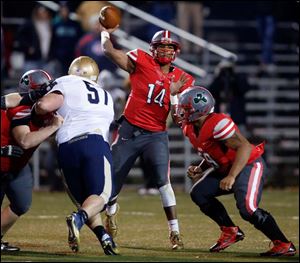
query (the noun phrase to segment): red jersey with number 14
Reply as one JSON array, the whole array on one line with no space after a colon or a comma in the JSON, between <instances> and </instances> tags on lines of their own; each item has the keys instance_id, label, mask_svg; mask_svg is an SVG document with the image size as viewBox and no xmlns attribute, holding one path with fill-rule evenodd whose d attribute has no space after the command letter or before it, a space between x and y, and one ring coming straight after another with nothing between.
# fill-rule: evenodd
<instances>
[{"instance_id":1,"label":"red jersey with number 14","mask_svg":"<svg viewBox=\"0 0 300 263\"><path fill-rule=\"evenodd\" d=\"M227 173L234 161L236 156L236 150L226 147L223 141L231 137L237 131L239 131L238 128L231 118L227 115L222 113L211 113L205 120L200 130L199 135L196 135L193 125L191 124L184 125L183 128L184 135L188 137L194 148L198 150L201 155L210 163L213 165L221 172ZM251 163L263 154L264 150L264 145L263 143L256 146L252 145L252 150L247 164Z\"/></svg>"},{"instance_id":2,"label":"red jersey with number 14","mask_svg":"<svg viewBox=\"0 0 300 263\"><path fill-rule=\"evenodd\" d=\"M131 90L124 112L126 119L132 124L150 131L164 131L166 128L166 121L170 108L170 89L171 81L177 82L184 71L172 65L169 73L165 74L161 71L160 66L151 55L140 49L136 49L128 52L127 55L135 62L135 71L130 74ZM180 92L193 85L195 79L190 75L188 73L188 82L181 88Z\"/></svg>"}]
</instances>

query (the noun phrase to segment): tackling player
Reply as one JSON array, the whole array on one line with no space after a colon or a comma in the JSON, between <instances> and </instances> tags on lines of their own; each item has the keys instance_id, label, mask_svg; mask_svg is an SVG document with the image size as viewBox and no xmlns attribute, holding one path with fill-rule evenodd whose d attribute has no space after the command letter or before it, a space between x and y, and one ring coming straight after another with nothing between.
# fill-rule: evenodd
<instances>
[{"instance_id":1,"label":"tackling player","mask_svg":"<svg viewBox=\"0 0 300 263\"><path fill-rule=\"evenodd\" d=\"M252 224L272 241L274 245L272 249L260 255L262 256L292 256L296 254L296 249L292 242L288 241L270 213L258 207L262 195L263 185L267 175L265 162L262 156L264 149L264 144L260 144L256 146L249 143L247 139L242 135L233 120L227 115L220 113L214 113L215 100L209 91L203 87L193 86L180 94L176 117L182 128L184 133L189 139L194 148L199 152L210 166L210 171L193 166L189 167L187 175L195 181L190 193L192 199L202 212L213 220L219 225L222 232L220 238L210 249L211 252L218 252L239 241L244 239L244 234L240 228L234 224L223 205L216 197L222 195L233 193L235 198L237 207L242 218Z\"/></svg>"},{"instance_id":2,"label":"tackling player","mask_svg":"<svg viewBox=\"0 0 300 263\"><path fill-rule=\"evenodd\" d=\"M112 158L110 147L108 140L109 128L114 116L113 100L109 93L100 87L97 83L99 72L98 66L94 60L86 56L82 56L75 59L70 65L68 75L56 79L56 84L51 91L36 103L36 113L43 114L57 110L65 119L64 123L58 131L56 136L56 140L58 144L58 161L68 188L68 192L72 200L77 205L78 211L73 213L67 217L67 225L69 229L69 233L68 240L70 248L75 252L79 251L80 236L79 232L83 225L87 224L90 229L94 232L100 242L105 254L110 255L115 255L119 254L118 248L111 237L105 232L99 211L103 210L111 195L113 188Z\"/></svg>"},{"instance_id":3,"label":"tackling player","mask_svg":"<svg viewBox=\"0 0 300 263\"><path fill-rule=\"evenodd\" d=\"M194 83L194 78L172 64L180 50L180 45L176 36L169 31L163 30L156 33L151 40L150 47L151 54L139 49L132 50L126 53L120 50L114 48L110 39L110 35L117 27L113 29L106 29L101 26L101 43L104 54L122 69L130 73L131 90L122 118L119 120L120 126L117 139L112 147L115 175L116 173L116 188L112 199L106 211L106 228L114 237L117 233L117 227L116 216L119 209L117 202L117 198L128 174L138 157L141 155L147 164L147 168L155 179L157 187L160 193L163 207L168 221L170 241L172 245L172 249L178 249L183 248L183 243L180 236L179 227L176 211L176 200L174 192L170 182L170 166L168 140L168 135L166 129L166 121L170 111L170 104L177 99L177 93L182 91Z\"/></svg>"},{"instance_id":4,"label":"tackling player","mask_svg":"<svg viewBox=\"0 0 300 263\"><path fill-rule=\"evenodd\" d=\"M27 212L31 204L32 196L32 189L33 181L30 172L26 170L25 166L40 143L54 133L62 123L62 118L59 116L51 116L51 119L40 120L31 116L31 106L18 106L5 111L1 109L1 145L18 145L22 147L24 152L20 158L9 157L1 155L1 206L5 195L11 203L1 211L1 251L4 252L18 251L20 249L2 241L3 235L10 229L20 216ZM30 92L35 88L39 89L43 85L51 79L48 73L42 70L33 70L25 73L22 77L19 83L19 89L25 91ZM41 127L44 121L49 121L45 127Z\"/></svg>"},{"instance_id":5,"label":"tackling player","mask_svg":"<svg viewBox=\"0 0 300 263\"><path fill-rule=\"evenodd\" d=\"M47 81L41 86L37 89L31 90L28 92L12 93L2 96L1 97L1 110L5 110L11 108L16 107L20 105L26 105L30 106L34 104L37 100L47 93L52 87L52 85L51 81ZM6 145L2 146L1 144L1 156L12 157L19 157L23 154L23 150L18 146L14 145ZM27 76L36 76L33 74L34 75L29 75L27 71L26 77ZM28 79L23 79L23 81L31 81Z\"/></svg>"}]
</instances>

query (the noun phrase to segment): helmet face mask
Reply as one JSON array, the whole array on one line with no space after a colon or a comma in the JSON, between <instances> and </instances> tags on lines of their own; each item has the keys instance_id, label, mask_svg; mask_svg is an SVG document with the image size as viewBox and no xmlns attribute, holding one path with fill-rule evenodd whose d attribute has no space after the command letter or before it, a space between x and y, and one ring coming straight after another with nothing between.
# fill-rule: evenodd
<instances>
[{"instance_id":1,"label":"helmet face mask","mask_svg":"<svg viewBox=\"0 0 300 263\"><path fill-rule=\"evenodd\" d=\"M81 56L73 60L69 68L68 74L71 75L75 75L87 78L95 82L97 82L97 81L99 74L99 69L97 63L91 58L87 56Z\"/></svg>"},{"instance_id":2,"label":"helmet face mask","mask_svg":"<svg viewBox=\"0 0 300 263\"><path fill-rule=\"evenodd\" d=\"M215 101L213 97L210 92L206 89L198 86L194 86L189 88L182 92L179 96L179 102L176 111L176 116L180 123L190 123L194 122L198 120L203 116L207 115L213 112L214 110Z\"/></svg>"},{"instance_id":3,"label":"helmet face mask","mask_svg":"<svg viewBox=\"0 0 300 263\"><path fill-rule=\"evenodd\" d=\"M19 92L27 92L32 89L37 89L41 88L44 84L49 82L52 78L46 71L38 69L34 69L36 70L30 70L24 73L21 78L19 82L18 89Z\"/></svg>"},{"instance_id":4,"label":"helmet face mask","mask_svg":"<svg viewBox=\"0 0 300 263\"><path fill-rule=\"evenodd\" d=\"M180 51L180 45L177 37L169 31L165 30L161 30L163 31L158 31L153 37L150 44L150 50L154 59L159 63L163 65L168 64L175 60L176 56Z\"/></svg>"}]
</instances>

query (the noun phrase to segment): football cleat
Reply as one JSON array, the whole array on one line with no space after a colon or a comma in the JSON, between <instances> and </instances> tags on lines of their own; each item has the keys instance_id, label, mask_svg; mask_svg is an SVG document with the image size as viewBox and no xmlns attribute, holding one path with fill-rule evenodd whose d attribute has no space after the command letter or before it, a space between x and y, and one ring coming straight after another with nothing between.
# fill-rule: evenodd
<instances>
[{"instance_id":1,"label":"football cleat","mask_svg":"<svg viewBox=\"0 0 300 263\"><path fill-rule=\"evenodd\" d=\"M104 225L105 229L112 238L115 238L117 235L118 230L117 221L117 215L119 211L119 205L117 202L116 207L116 211L113 215L109 215L106 210L106 213L105 211Z\"/></svg>"},{"instance_id":2,"label":"football cleat","mask_svg":"<svg viewBox=\"0 0 300 263\"><path fill-rule=\"evenodd\" d=\"M260 256L272 256L270 257L277 256L294 256L296 253L296 249L293 243L291 242L285 243L279 240L274 240L273 242L274 246L269 251L262 253L260 253Z\"/></svg>"},{"instance_id":3,"label":"football cleat","mask_svg":"<svg viewBox=\"0 0 300 263\"><path fill-rule=\"evenodd\" d=\"M74 211L72 214L66 217L66 221L68 228L69 231L68 236L68 240L69 246L73 252L78 252L79 250L80 237L79 234L79 222L76 222L79 220L77 215Z\"/></svg>"},{"instance_id":4,"label":"football cleat","mask_svg":"<svg viewBox=\"0 0 300 263\"><path fill-rule=\"evenodd\" d=\"M120 253L117 247L117 246L111 237L107 233L102 236L101 242L100 242L104 252L107 255L119 255Z\"/></svg>"},{"instance_id":5,"label":"football cleat","mask_svg":"<svg viewBox=\"0 0 300 263\"><path fill-rule=\"evenodd\" d=\"M175 231L171 231L169 238L170 238L170 241L172 245L172 249L174 250L183 249L184 247L182 240L180 236L179 232Z\"/></svg>"},{"instance_id":6,"label":"football cleat","mask_svg":"<svg viewBox=\"0 0 300 263\"><path fill-rule=\"evenodd\" d=\"M1 253L4 252L15 252L20 251L20 248L18 247L12 246L8 244L10 243L6 242L5 242L1 240Z\"/></svg>"},{"instance_id":7,"label":"football cleat","mask_svg":"<svg viewBox=\"0 0 300 263\"><path fill-rule=\"evenodd\" d=\"M228 227L222 226L221 229L222 232L220 237L216 243L211 247L210 248L210 252L218 252L225 249L226 248L235 243L244 239L245 235L244 234L239 227L235 226L236 227Z\"/></svg>"}]
</instances>

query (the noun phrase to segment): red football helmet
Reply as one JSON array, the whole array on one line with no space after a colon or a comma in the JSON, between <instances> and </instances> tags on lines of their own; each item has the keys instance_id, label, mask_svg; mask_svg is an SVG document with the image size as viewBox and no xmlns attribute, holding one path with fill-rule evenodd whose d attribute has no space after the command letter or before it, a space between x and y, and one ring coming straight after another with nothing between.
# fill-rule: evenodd
<instances>
[{"instance_id":1,"label":"red football helmet","mask_svg":"<svg viewBox=\"0 0 300 263\"><path fill-rule=\"evenodd\" d=\"M18 91L21 92L27 92L31 89L37 89L41 88L42 85L48 82L53 78L45 71L40 69L36 69L34 70L30 70L24 73L19 82Z\"/></svg>"},{"instance_id":2,"label":"red football helmet","mask_svg":"<svg viewBox=\"0 0 300 263\"><path fill-rule=\"evenodd\" d=\"M155 33L151 41L150 46L150 52L151 50L153 58L156 60L161 64L165 65L170 63L174 60L176 56L180 51L180 46L179 41L176 35L167 30L163 30ZM162 48L158 46L160 45L171 45L174 47L174 51L167 48Z\"/></svg>"}]
</instances>

